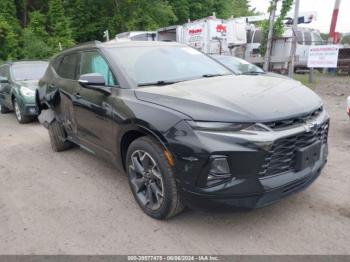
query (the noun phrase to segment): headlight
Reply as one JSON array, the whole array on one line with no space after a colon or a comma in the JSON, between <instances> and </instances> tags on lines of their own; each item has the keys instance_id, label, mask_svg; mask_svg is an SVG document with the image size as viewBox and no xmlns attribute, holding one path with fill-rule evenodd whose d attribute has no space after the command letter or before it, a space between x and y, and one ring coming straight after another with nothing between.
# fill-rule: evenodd
<instances>
[{"instance_id":1,"label":"headlight","mask_svg":"<svg viewBox=\"0 0 350 262\"><path fill-rule=\"evenodd\" d=\"M21 85L20 90L21 94L24 96L33 96L35 95L35 91L26 87L22 86Z\"/></svg>"},{"instance_id":2,"label":"headlight","mask_svg":"<svg viewBox=\"0 0 350 262\"><path fill-rule=\"evenodd\" d=\"M211 122L193 121L187 121L187 122L192 128L197 130L214 131L239 131L247 128L255 124L250 123L236 123L216 122Z\"/></svg>"}]
</instances>

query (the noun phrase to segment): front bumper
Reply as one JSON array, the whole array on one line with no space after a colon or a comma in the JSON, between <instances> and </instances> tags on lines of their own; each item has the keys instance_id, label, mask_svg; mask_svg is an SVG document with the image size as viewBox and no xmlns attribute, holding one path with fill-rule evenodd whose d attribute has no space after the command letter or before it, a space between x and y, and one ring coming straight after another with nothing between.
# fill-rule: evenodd
<instances>
[{"instance_id":1,"label":"front bumper","mask_svg":"<svg viewBox=\"0 0 350 262\"><path fill-rule=\"evenodd\" d=\"M186 203L190 206L197 208L202 208L206 209L210 208L225 207L258 208L271 204L283 198L306 189L310 185L317 179L326 163L328 151L327 144L322 147L321 158L315 165L299 172L291 172L269 177L256 179L246 178L248 179L238 179L234 180L217 190L213 188L197 190L193 191L183 188L183 196ZM249 186L251 193L241 194L237 194L241 188Z\"/></svg>"},{"instance_id":2,"label":"front bumper","mask_svg":"<svg viewBox=\"0 0 350 262\"><path fill-rule=\"evenodd\" d=\"M183 197L187 204L192 207L207 208L222 206L230 206L248 208L253 208L265 206L291 194L301 191L310 185L320 174L327 161L328 151L327 141L329 118L325 111L312 122L316 129L310 131L310 125L300 125L292 128L281 130L227 133L196 131L186 130L185 123L179 123L171 133L173 140L171 149L176 158L177 177L182 189ZM319 157L317 161L301 168L293 168L279 172L270 173L262 170L266 164L266 160L271 157L270 153L276 149L274 145L282 143L285 154L289 154L289 144L295 138L307 140L312 144L318 141L322 143ZM208 174L208 159L213 155L222 155L227 156L233 179L213 186L206 186L206 178ZM306 147L296 143L291 151ZM290 161L292 168L296 159L296 152ZM272 165L280 164L275 161ZM313 134L315 134L315 140L313 140Z\"/></svg>"},{"instance_id":3,"label":"front bumper","mask_svg":"<svg viewBox=\"0 0 350 262\"><path fill-rule=\"evenodd\" d=\"M22 110L22 114L25 116L38 116L39 111L37 106L34 104L24 104L21 109Z\"/></svg>"}]
</instances>

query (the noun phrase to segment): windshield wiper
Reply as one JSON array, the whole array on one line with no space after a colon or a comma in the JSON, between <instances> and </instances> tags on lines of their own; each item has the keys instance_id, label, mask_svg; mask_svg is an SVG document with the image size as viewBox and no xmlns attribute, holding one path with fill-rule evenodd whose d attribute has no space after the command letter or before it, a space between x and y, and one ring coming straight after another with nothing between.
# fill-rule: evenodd
<instances>
[{"instance_id":1,"label":"windshield wiper","mask_svg":"<svg viewBox=\"0 0 350 262\"><path fill-rule=\"evenodd\" d=\"M202 77L207 78L216 77L220 76L224 76L226 74L206 74L202 75Z\"/></svg>"},{"instance_id":2,"label":"windshield wiper","mask_svg":"<svg viewBox=\"0 0 350 262\"><path fill-rule=\"evenodd\" d=\"M248 72L243 72L239 75L255 75L266 74L266 72L252 71L246 71Z\"/></svg>"},{"instance_id":3,"label":"windshield wiper","mask_svg":"<svg viewBox=\"0 0 350 262\"><path fill-rule=\"evenodd\" d=\"M147 83L143 83L137 85L140 87L145 86L162 86L174 84L182 81L171 81L161 80L161 81Z\"/></svg>"}]
</instances>

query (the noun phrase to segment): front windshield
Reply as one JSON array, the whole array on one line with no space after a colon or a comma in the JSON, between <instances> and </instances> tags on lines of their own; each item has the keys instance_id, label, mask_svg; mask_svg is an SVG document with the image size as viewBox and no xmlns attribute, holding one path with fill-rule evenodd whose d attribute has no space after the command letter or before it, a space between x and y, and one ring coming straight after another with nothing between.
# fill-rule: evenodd
<instances>
[{"instance_id":1,"label":"front windshield","mask_svg":"<svg viewBox=\"0 0 350 262\"><path fill-rule=\"evenodd\" d=\"M24 63L14 64L13 67L13 74L14 78L16 81L35 80L39 80L44 74L48 66L48 63L42 62L40 63Z\"/></svg>"},{"instance_id":2,"label":"front windshield","mask_svg":"<svg viewBox=\"0 0 350 262\"><path fill-rule=\"evenodd\" d=\"M227 56L214 56L213 58L215 59L226 66L230 69L237 74L257 73L264 73L264 71L260 68L259 67L244 60L239 58Z\"/></svg>"},{"instance_id":3,"label":"front windshield","mask_svg":"<svg viewBox=\"0 0 350 262\"><path fill-rule=\"evenodd\" d=\"M111 55L118 63L123 70L138 86L142 86L156 84L165 84L193 79L232 74L231 72L221 65L200 52L192 48L184 46L139 46L135 47L118 47L110 48L109 51Z\"/></svg>"}]
</instances>

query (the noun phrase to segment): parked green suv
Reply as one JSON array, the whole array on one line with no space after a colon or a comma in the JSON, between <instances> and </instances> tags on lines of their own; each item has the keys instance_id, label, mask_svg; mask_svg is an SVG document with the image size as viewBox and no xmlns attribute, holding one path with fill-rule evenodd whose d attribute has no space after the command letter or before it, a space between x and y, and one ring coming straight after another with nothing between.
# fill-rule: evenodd
<instances>
[{"instance_id":1,"label":"parked green suv","mask_svg":"<svg viewBox=\"0 0 350 262\"><path fill-rule=\"evenodd\" d=\"M38 109L35 102L35 92L38 86L38 81L44 74L48 66L48 63L44 61L23 61L19 62L11 62L0 65L0 110L2 114L8 113L13 110L19 123L27 123L33 121L38 114Z\"/></svg>"}]
</instances>

